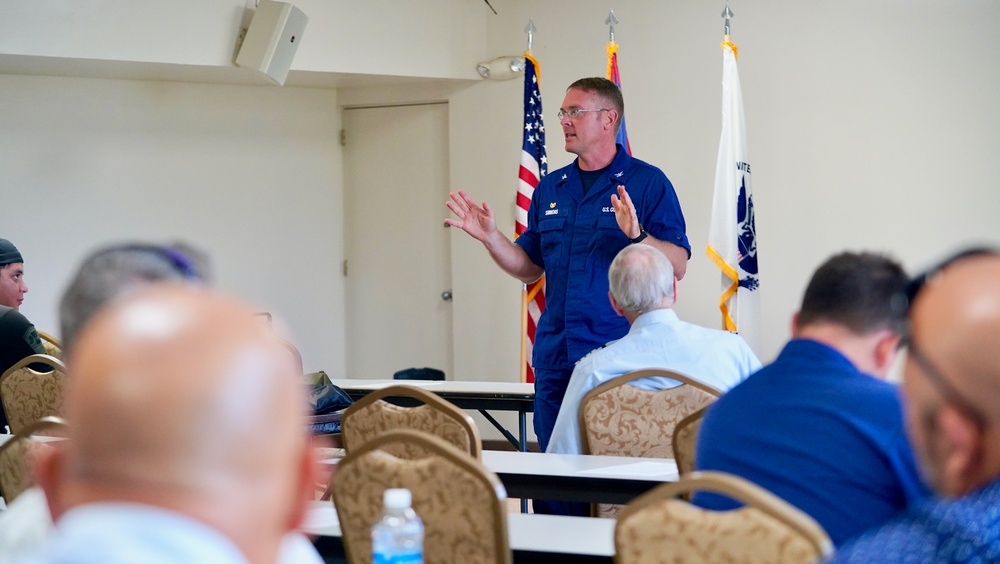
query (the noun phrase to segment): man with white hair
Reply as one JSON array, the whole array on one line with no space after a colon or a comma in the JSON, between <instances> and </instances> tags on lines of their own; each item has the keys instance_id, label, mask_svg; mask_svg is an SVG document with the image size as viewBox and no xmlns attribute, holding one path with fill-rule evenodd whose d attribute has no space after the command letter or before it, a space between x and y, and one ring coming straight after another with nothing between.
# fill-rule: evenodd
<instances>
[{"instance_id":1,"label":"man with white hair","mask_svg":"<svg viewBox=\"0 0 1000 564\"><path fill-rule=\"evenodd\" d=\"M573 372L546 452L572 454L581 453L581 444L578 413L581 400L588 391L609 380L635 370L657 368L671 370L725 391L739 383L761 367L761 363L743 339L734 333L699 326L681 321L672 308L676 301L677 283L671 263L660 251L648 245L630 245L618 253L609 269L609 300L614 311L629 322L630 330L626 336L590 353L578 362ZM634 381L633 385L643 389L664 389L680 385L676 380L658 377Z\"/></svg>"}]
</instances>

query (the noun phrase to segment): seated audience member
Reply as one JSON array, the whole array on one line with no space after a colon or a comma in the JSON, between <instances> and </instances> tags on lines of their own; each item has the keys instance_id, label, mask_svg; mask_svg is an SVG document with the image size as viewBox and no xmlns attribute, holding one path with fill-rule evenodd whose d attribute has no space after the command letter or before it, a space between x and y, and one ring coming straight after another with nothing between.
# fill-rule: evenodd
<instances>
[{"instance_id":1,"label":"seated audience member","mask_svg":"<svg viewBox=\"0 0 1000 564\"><path fill-rule=\"evenodd\" d=\"M70 425L69 440L39 456L38 477L57 525L47 545L18 562L154 562L275 563L283 540L302 523L312 492L317 468L306 431L306 393L285 350L271 331L251 321L253 310L228 298L190 287L166 285L141 291L98 312L77 335L68 357L73 379L64 404Z\"/></svg>"},{"instance_id":2,"label":"seated audience member","mask_svg":"<svg viewBox=\"0 0 1000 564\"><path fill-rule=\"evenodd\" d=\"M152 244L128 243L100 248L85 258L63 294L59 307L61 339L65 350L71 348L80 329L96 312L112 301L129 295L155 282L186 282L199 285L204 282L202 272L206 265L197 265L190 257L193 252L204 259L203 255L187 245L165 246Z\"/></svg>"},{"instance_id":3,"label":"seated audience member","mask_svg":"<svg viewBox=\"0 0 1000 564\"><path fill-rule=\"evenodd\" d=\"M0 376L25 357L46 352L34 326L18 311L28 290L24 280L24 261L19 251L9 240L0 238ZM4 430L7 424L6 415L0 405L0 431Z\"/></svg>"},{"instance_id":4,"label":"seated audience member","mask_svg":"<svg viewBox=\"0 0 1000 564\"><path fill-rule=\"evenodd\" d=\"M695 463L698 470L718 470L742 476L775 493L819 521L837 546L870 527L885 522L910 503L927 495L903 429L902 410L897 386L883 381L895 359L903 322L903 313L893 310L891 298L907 284L907 275L895 261L873 254L842 253L829 259L815 272L806 289L799 312L792 319L792 339L773 362L717 400L706 413L699 434ZM730 509L735 502L719 496L697 495L694 503L714 509Z\"/></svg>"},{"instance_id":5,"label":"seated audience member","mask_svg":"<svg viewBox=\"0 0 1000 564\"><path fill-rule=\"evenodd\" d=\"M205 282L209 266L207 256L190 245L179 243L163 246L152 244L128 243L101 248L87 256L82 262L63 294L60 304L60 321L63 344L68 347L75 342L77 333L92 316L109 303L147 288L153 284L167 282L180 282L199 285ZM43 543L51 533L52 523L46 504L44 492L33 486L20 495L4 512L0 512L0 564L16 561L17 555ZM280 561L286 563L318 563L322 560L303 535L293 534L287 537L283 546Z\"/></svg>"},{"instance_id":6,"label":"seated audience member","mask_svg":"<svg viewBox=\"0 0 1000 564\"><path fill-rule=\"evenodd\" d=\"M630 245L618 253L609 269L609 299L614 311L627 319L631 326L626 336L590 353L578 362L573 372L546 452L572 454L582 452L578 415L581 400L590 390L607 381L635 370L657 368L675 371L724 391L744 380L762 365L742 338L732 333L703 327L681 321L672 309L676 299L676 281L670 261L659 250L647 245ZM650 378L636 381L634 385L643 389L666 389L678 385L678 381L665 378Z\"/></svg>"},{"instance_id":7,"label":"seated audience member","mask_svg":"<svg viewBox=\"0 0 1000 564\"><path fill-rule=\"evenodd\" d=\"M1000 346L1000 254L979 250L959 256L911 284L908 292L910 299L908 346L903 376L907 429L923 474L939 496L911 506L905 513L844 546L834 560L841 562L1000 562Z\"/></svg>"}]
</instances>

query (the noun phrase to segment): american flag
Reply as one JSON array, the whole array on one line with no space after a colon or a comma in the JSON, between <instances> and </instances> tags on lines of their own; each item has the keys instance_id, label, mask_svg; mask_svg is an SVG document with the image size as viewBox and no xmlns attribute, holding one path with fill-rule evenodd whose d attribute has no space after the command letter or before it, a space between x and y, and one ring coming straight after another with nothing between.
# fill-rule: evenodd
<instances>
[{"instance_id":1,"label":"american flag","mask_svg":"<svg viewBox=\"0 0 1000 564\"><path fill-rule=\"evenodd\" d=\"M607 68L607 78L613 82L621 89L620 72L619 74L617 54L618 45L615 41L610 41L607 46L608 59ZM621 116L621 124L617 134L616 142L624 147L629 155L632 154L626 131L626 126L624 116Z\"/></svg>"},{"instance_id":2,"label":"american flag","mask_svg":"<svg viewBox=\"0 0 1000 564\"><path fill-rule=\"evenodd\" d=\"M519 236L527 227L527 215L534 190L540 180L547 172L547 160L545 150L545 132L542 113L542 104L539 88L538 62L529 54L525 54L526 64L524 83L524 123L522 149L516 204L515 236ZM522 295L522 381L534 383L534 374L531 359L537 324L545 305L544 278L526 287Z\"/></svg>"}]
</instances>

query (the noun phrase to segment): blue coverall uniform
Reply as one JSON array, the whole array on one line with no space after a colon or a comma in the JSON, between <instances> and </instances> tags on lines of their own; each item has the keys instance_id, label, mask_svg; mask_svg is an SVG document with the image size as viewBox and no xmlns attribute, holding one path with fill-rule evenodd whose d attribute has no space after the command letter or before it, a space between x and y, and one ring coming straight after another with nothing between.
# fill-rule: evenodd
<instances>
[{"instance_id":1,"label":"blue coverall uniform","mask_svg":"<svg viewBox=\"0 0 1000 564\"><path fill-rule=\"evenodd\" d=\"M532 360L536 377L536 395L534 409L534 428L542 451L547 446L574 364L592 350L625 335L629 329L628 321L614 312L608 300L608 271L613 258L631 242L618 226L611 200L619 185L624 185L635 206L639 222L651 236L690 251L682 211L671 183L659 169L631 156L618 144L616 155L610 166L585 195L576 161L543 177L533 193L526 230L514 242L523 248L532 262L544 269L546 278L545 296L546 305L537 327Z\"/></svg>"}]
</instances>

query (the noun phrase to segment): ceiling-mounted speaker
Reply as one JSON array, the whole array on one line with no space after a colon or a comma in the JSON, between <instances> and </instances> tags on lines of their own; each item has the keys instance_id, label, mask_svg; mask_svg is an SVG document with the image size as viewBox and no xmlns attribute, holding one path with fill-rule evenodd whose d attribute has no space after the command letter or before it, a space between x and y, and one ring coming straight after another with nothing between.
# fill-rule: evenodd
<instances>
[{"instance_id":1,"label":"ceiling-mounted speaker","mask_svg":"<svg viewBox=\"0 0 1000 564\"><path fill-rule=\"evenodd\" d=\"M304 13L290 3L267 0L262 0L257 8L236 59L236 64L241 67L254 69L264 74L277 85L283 85L285 81L308 19Z\"/></svg>"}]
</instances>

